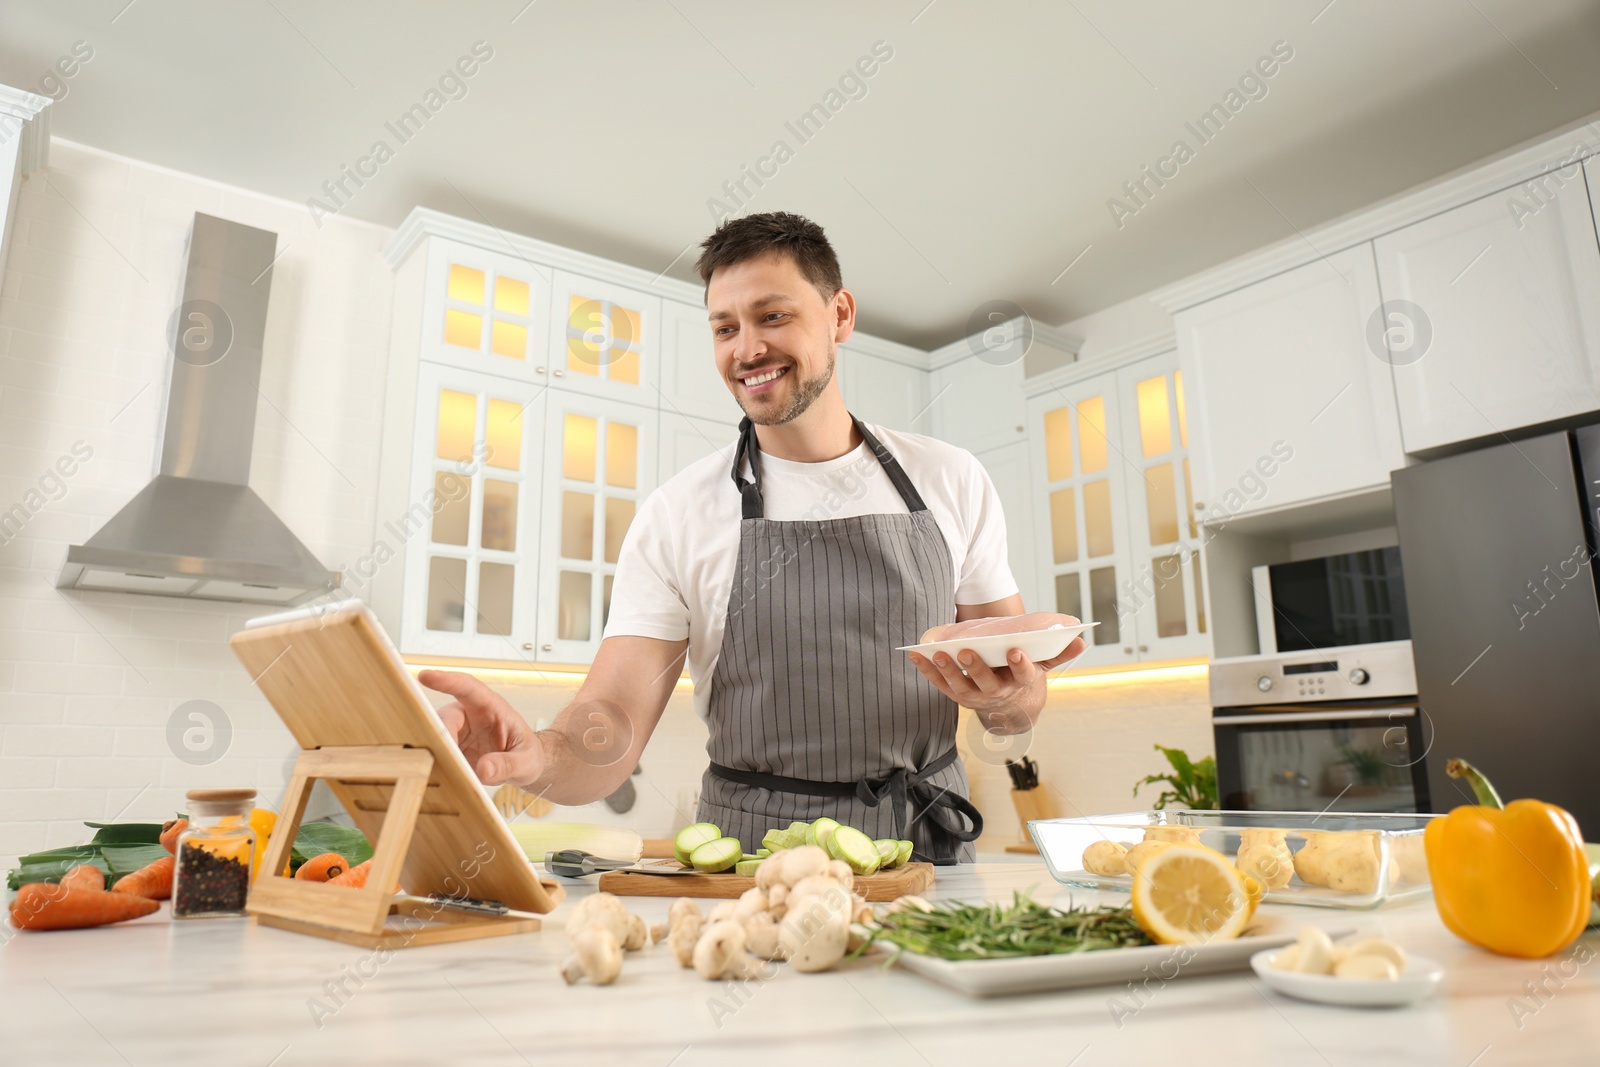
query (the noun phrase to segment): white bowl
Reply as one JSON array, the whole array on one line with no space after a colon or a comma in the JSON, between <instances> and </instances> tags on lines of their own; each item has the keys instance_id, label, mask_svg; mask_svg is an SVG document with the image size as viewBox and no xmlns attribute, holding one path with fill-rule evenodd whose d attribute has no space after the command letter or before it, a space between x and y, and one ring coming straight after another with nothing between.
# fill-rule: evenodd
<instances>
[{"instance_id":1,"label":"white bowl","mask_svg":"<svg viewBox=\"0 0 1600 1067\"><path fill-rule=\"evenodd\" d=\"M930 659L939 651L944 651L954 659L958 651L968 649L976 653L988 667L997 668L1007 666L1007 654L1012 648L1019 649L1034 662L1041 662L1060 655L1074 639L1100 623L1092 622L1069 626L1059 625L1043 629L1003 634L964 637L899 647L900 651L914 651Z\"/></svg>"},{"instance_id":2,"label":"white bowl","mask_svg":"<svg viewBox=\"0 0 1600 1067\"><path fill-rule=\"evenodd\" d=\"M1270 965L1281 949L1267 949L1251 956L1250 965L1257 975L1269 988L1295 998L1333 1005L1363 1007L1394 1007L1412 1004L1433 994L1442 980L1444 968L1434 960L1410 954L1404 972L1395 980L1341 978L1330 975L1307 974L1280 970Z\"/></svg>"}]
</instances>

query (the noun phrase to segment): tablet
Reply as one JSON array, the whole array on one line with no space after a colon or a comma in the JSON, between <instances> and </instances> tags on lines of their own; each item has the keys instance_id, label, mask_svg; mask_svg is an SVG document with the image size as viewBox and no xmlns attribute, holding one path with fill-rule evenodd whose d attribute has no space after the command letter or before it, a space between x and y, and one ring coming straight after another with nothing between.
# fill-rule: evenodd
<instances>
[{"instance_id":1,"label":"tablet","mask_svg":"<svg viewBox=\"0 0 1600 1067\"><path fill-rule=\"evenodd\" d=\"M370 610L360 600L345 600L252 619L230 642L234 652L303 750L352 750L374 745L428 750L433 760L399 879L408 894L463 896L499 901L516 910L547 913L565 896L557 884L543 882L485 793L462 752ZM367 839L377 846L395 784L347 773L323 778Z\"/></svg>"}]
</instances>

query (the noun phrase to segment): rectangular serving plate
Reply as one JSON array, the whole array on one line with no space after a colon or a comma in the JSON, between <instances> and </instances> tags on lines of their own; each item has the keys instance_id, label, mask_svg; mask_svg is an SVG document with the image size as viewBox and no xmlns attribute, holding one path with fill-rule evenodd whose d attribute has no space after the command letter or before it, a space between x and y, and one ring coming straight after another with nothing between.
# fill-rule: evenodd
<instances>
[{"instance_id":1,"label":"rectangular serving plate","mask_svg":"<svg viewBox=\"0 0 1600 1067\"><path fill-rule=\"evenodd\" d=\"M1144 983L1153 976L1160 982L1186 977L1248 970L1250 957L1258 951L1282 947L1294 941L1300 925L1280 916L1258 915L1245 935L1233 940L1194 945L1156 945L1004 959L952 961L903 951L897 959L897 965L969 996L986 997L1044 992L1133 981ZM1330 938L1347 937L1351 930L1329 930Z\"/></svg>"}]
</instances>

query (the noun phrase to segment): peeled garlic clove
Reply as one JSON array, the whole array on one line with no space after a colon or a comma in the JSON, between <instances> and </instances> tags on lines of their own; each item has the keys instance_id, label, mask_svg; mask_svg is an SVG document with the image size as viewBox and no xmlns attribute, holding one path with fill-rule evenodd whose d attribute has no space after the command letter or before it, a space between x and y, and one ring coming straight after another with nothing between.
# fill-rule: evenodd
<instances>
[{"instance_id":1,"label":"peeled garlic clove","mask_svg":"<svg viewBox=\"0 0 1600 1067\"><path fill-rule=\"evenodd\" d=\"M1271 959L1271 966L1276 969L1291 971L1296 971L1301 951L1298 942L1282 949Z\"/></svg>"},{"instance_id":2,"label":"peeled garlic clove","mask_svg":"<svg viewBox=\"0 0 1600 1067\"><path fill-rule=\"evenodd\" d=\"M1388 960L1394 967L1397 973L1403 973L1407 964L1407 956L1403 948L1386 938L1367 938L1351 944L1348 949L1348 957L1367 955L1375 956Z\"/></svg>"},{"instance_id":3,"label":"peeled garlic clove","mask_svg":"<svg viewBox=\"0 0 1600 1067\"><path fill-rule=\"evenodd\" d=\"M1340 978L1393 981L1398 979L1399 972L1392 962L1385 957L1373 954L1352 954L1338 964L1333 973Z\"/></svg>"},{"instance_id":4,"label":"peeled garlic clove","mask_svg":"<svg viewBox=\"0 0 1600 1067\"><path fill-rule=\"evenodd\" d=\"M1315 927L1303 927L1299 933L1297 944L1299 951L1295 969L1298 973L1329 974L1333 968L1333 949L1330 938L1322 929Z\"/></svg>"}]
</instances>

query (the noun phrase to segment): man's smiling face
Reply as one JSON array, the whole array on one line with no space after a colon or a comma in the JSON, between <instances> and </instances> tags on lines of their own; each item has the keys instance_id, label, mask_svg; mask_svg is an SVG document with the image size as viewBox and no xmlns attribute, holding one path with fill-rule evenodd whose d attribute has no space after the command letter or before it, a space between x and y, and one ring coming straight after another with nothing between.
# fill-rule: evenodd
<instances>
[{"instance_id":1,"label":"man's smiling face","mask_svg":"<svg viewBox=\"0 0 1600 1067\"><path fill-rule=\"evenodd\" d=\"M714 339L716 367L750 421L760 425L783 425L801 416L829 385L834 373L836 350L841 331L840 304L851 302L845 291L825 299L785 252L772 252L717 269L707 286L707 306ZM853 323L852 313L844 321Z\"/></svg>"}]
</instances>

